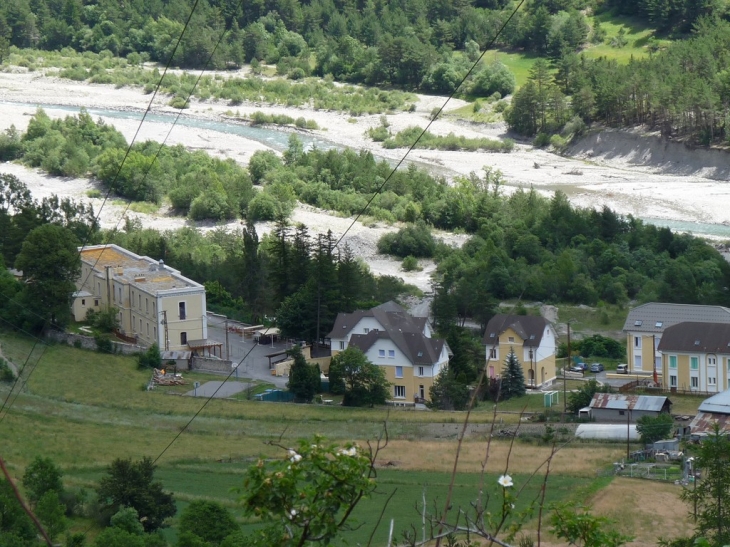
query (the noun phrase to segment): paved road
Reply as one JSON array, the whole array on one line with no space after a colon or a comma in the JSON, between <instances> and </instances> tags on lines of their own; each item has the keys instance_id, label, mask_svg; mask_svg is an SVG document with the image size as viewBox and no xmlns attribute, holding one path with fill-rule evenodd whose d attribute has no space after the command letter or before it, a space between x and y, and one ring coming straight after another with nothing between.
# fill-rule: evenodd
<instances>
[{"instance_id":1,"label":"paved road","mask_svg":"<svg viewBox=\"0 0 730 547\"><path fill-rule=\"evenodd\" d=\"M230 397L249 388L252 384L244 382L232 381L229 380L224 383L223 381L209 381L202 384L201 386L186 393L188 396L223 398Z\"/></svg>"},{"instance_id":2,"label":"paved road","mask_svg":"<svg viewBox=\"0 0 730 547\"><path fill-rule=\"evenodd\" d=\"M287 349L289 345L282 343L278 343L263 345L258 345L252 340L235 333L229 331L228 340L230 351L230 358L234 364L239 364L237 373L233 377L248 378L269 382L280 388L285 388L289 378L271 376L266 355ZM208 331L208 338L223 343L223 355L226 355L225 347L226 337L225 329L223 320L215 316L209 316Z\"/></svg>"}]
</instances>

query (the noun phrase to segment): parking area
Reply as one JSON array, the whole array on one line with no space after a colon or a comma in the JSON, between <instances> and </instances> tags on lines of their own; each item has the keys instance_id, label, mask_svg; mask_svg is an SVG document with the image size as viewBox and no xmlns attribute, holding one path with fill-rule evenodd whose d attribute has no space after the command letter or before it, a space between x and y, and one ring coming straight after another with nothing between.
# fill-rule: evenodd
<instances>
[{"instance_id":1,"label":"parking area","mask_svg":"<svg viewBox=\"0 0 730 547\"><path fill-rule=\"evenodd\" d=\"M251 338L245 338L241 335L234 332L228 332L228 338L229 358L234 364L238 364L238 369L233 377L248 378L269 382L281 388L286 387L289 378L272 376L269 367L269 361L266 356L272 353L289 349L292 345L285 342L274 341L267 344L259 344ZM208 316L208 338L223 343L223 356L226 357L226 337L225 320L217 316Z\"/></svg>"}]
</instances>

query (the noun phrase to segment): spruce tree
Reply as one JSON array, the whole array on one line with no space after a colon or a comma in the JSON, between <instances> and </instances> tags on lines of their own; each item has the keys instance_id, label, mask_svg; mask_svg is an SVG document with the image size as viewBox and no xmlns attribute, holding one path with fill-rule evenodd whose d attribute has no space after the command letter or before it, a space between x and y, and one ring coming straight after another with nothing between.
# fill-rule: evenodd
<instances>
[{"instance_id":1,"label":"spruce tree","mask_svg":"<svg viewBox=\"0 0 730 547\"><path fill-rule=\"evenodd\" d=\"M510 348L510 351L505 361L505 365L502 373L501 392L500 399L505 400L524 395L526 392L525 380L522 366L515 353L513 348Z\"/></svg>"}]
</instances>

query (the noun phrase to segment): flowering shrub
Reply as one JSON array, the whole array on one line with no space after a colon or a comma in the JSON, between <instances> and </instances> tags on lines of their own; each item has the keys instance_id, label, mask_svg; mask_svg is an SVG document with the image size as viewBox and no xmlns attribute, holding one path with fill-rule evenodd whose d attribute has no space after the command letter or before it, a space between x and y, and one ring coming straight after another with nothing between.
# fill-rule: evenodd
<instances>
[{"instance_id":1,"label":"flowering shrub","mask_svg":"<svg viewBox=\"0 0 730 547\"><path fill-rule=\"evenodd\" d=\"M358 502L373 491L375 485L373 464L374 458L370 453L364 453L355 445L349 444L344 447L329 443L320 436L314 440L300 440L297 448L280 447L286 452L283 458L274 460L260 460L248 470L244 483L244 494L241 499L246 515L259 517L267 526L251 538L255 545L299 546L312 541L328 542L347 526L347 521Z\"/></svg>"}]
</instances>

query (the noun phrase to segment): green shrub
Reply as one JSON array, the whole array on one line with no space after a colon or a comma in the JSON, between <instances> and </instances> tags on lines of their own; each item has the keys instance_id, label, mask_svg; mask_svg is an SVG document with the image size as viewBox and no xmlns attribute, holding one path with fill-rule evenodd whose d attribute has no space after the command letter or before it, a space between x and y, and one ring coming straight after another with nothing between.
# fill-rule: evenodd
<instances>
[{"instance_id":1,"label":"green shrub","mask_svg":"<svg viewBox=\"0 0 730 547\"><path fill-rule=\"evenodd\" d=\"M387 127L379 126L377 127L371 128L367 131L367 135L375 142L382 142L390 137L390 133Z\"/></svg>"},{"instance_id":2,"label":"green shrub","mask_svg":"<svg viewBox=\"0 0 730 547\"><path fill-rule=\"evenodd\" d=\"M9 383L15 381L15 375L13 371L4 359L0 358L0 382L4 382Z\"/></svg>"},{"instance_id":3,"label":"green shrub","mask_svg":"<svg viewBox=\"0 0 730 547\"><path fill-rule=\"evenodd\" d=\"M403 259L401 266L403 270L408 272L415 271L420 271L423 269L419 265L418 260L414 256L410 255Z\"/></svg>"},{"instance_id":4,"label":"green shrub","mask_svg":"<svg viewBox=\"0 0 730 547\"><path fill-rule=\"evenodd\" d=\"M186 109L189 107L189 103L184 97L178 96L174 96L168 104L172 107L178 109Z\"/></svg>"},{"instance_id":5,"label":"green shrub","mask_svg":"<svg viewBox=\"0 0 730 547\"><path fill-rule=\"evenodd\" d=\"M436 245L429 227L422 220L414 224L401 229L396 233L389 233L382 236L377 243L378 252L385 254L389 254L405 258L410 256L412 258L421 257L428 258L432 257L435 250Z\"/></svg>"},{"instance_id":6,"label":"green shrub","mask_svg":"<svg viewBox=\"0 0 730 547\"><path fill-rule=\"evenodd\" d=\"M90 198L101 198L102 194L100 190L96 189L91 189L86 192L86 196Z\"/></svg>"},{"instance_id":7,"label":"green shrub","mask_svg":"<svg viewBox=\"0 0 730 547\"><path fill-rule=\"evenodd\" d=\"M544 148L550 144L550 135L547 133L541 133L543 132L537 134L533 141L533 146L540 148Z\"/></svg>"}]
</instances>

